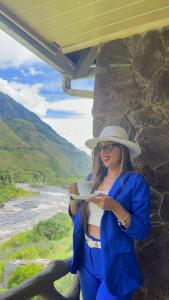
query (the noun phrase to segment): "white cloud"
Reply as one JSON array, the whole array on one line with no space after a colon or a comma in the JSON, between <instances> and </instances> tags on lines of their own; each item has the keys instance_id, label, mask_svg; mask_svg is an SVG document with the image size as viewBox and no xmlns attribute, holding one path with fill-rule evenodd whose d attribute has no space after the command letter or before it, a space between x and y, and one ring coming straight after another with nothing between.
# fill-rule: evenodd
<instances>
[{"instance_id":1,"label":"white cloud","mask_svg":"<svg viewBox=\"0 0 169 300\"><path fill-rule=\"evenodd\" d=\"M21 74L25 77L39 75L40 74L44 75L44 72L41 71L36 69L33 67L27 67L29 68L22 69L20 70Z\"/></svg>"},{"instance_id":2,"label":"white cloud","mask_svg":"<svg viewBox=\"0 0 169 300\"><path fill-rule=\"evenodd\" d=\"M55 131L75 145L77 147L90 153L84 145L85 140L92 136L92 119L91 110L93 101L90 99L81 99L77 98L73 99L71 98L63 101L48 103L45 98L39 93L43 87L42 83L30 84L24 84L13 81L10 82L0 78L0 90L13 98L13 99L22 104L28 109L36 113L40 118L51 126ZM44 63L39 58L7 34L0 29L0 42L1 46L0 65L1 68L14 67L21 67L21 73L24 77L30 75L34 76L42 72L34 68L32 65L38 63ZM80 115L75 118L57 119L46 117L46 113L48 109L52 109L52 110L73 112ZM45 89L52 91L56 90L56 87L60 88L61 82L49 82ZM12 80L16 80L15 76Z\"/></svg>"},{"instance_id":3,"label":"white cloud","mask_svg":"<svg viewBox=\"0 0 169 300\"><path fill-rule=\"evenodd\" d=\"M90 113L91 115L91 110L93 102L92 100L88 99L81 99L77 98L75 99L67 99L63 101L49 103L48 105L48 109L50 109L60 111L69 112L73 112L77 114L80 114L84 116L89 114Z\"/></svg>"},{"instance_id":4,"label":"white cloud","mask_svg":"<svg viewBox=\"0 0 169 300\"><path fill-rule=\"evenodd\" d=\"M1 48L0 63L0 67L2 68L11 67L18 67L25 64L28 65L39 62L42 63L42 61L34 54L19 43L6 33L4 31L0 30L0 40Z\"/></svg>"},{"instance_id":5,"label":"white cloud","mask_svg":"<svg viewBox=\"0 0 169 300\"><path fill-rule=\"evenodd\" d=\"M28 68L30 75L34 76L37 75L41 74L44 75L44 73L42 71L38 70L33 67L28 67Z\"/></svg>"},{"instance_id":6,"label":"white cloud","mask_svg":"<svg viewBox=\"0 0 169 300\"><path fill-rule=\"evenodd\" d=\"M45 116L47 108L46 106L47 104L45 97L41 96L39 93L43 85L39 83L37 83L33 85L19 83L12 81L14 82L9 82L6 80L0 79L0 90L5 93L12 97L13 99L22 104L28 109L34 112L40 116Z\"/></svg>"},{"instance_id":7,"label":"white cloud","mask_svg":"<svg viewBox=\"0 0 169 300\"><path fill-rule=\"evenodd\" d=\"M84 99L74 98L76 99L69 98L63 101L53 102L47 102L45 97L40 95L40 91L43 86L40 82L33 85L14 82L9 82L6 80L0 79L0 90L5 93L11 96L15 100L23 105L28 109L36 113L43 121L47 123L59 134L68 140L80 149L90 153L90 152L84 144L85 140L92 137L92 117L91 113L93 102L91 99ZM55 119L46 117L46 113L48 109L60 111L70 112L70 111L80 115L80 117L63 119Z\"/></svg>"},{"instance_id":8,"label":"white cloud","mask_svg":"<svg viewBox=\"0 0 169 300\"><path fill-rule=\"evenodd\" d=\"M90 138L92 137L92 118L91 109L92 111L93 100L89 99L81 99L75 98L77 99L68 99L63 101L51 103L48 106L48 108L59 111L71 111L78 114L82 114L81 115L80 117L73 118L55 119L47 117L43 118L43 120L47 123L56 131L62 136L69 140L70 141L80 149L85 151L91 154L91 151L85 145L85 141Z\"/></svg>"},{"instance_id":9,"label":"white cloud","mask_svg":"<svg viewBox=\"0 0 169 300\"><path fill-rule=\"evenodd\" d=\"M60 119L42 118L43 121L47 123L59 134L68 140L81 150L85 151L89 154L91 154L91 151L85 145L85 141L90 138L92 137L92 118L90 114L88 117L84 117L79 119Z\"/></svg>"}]
</instances>

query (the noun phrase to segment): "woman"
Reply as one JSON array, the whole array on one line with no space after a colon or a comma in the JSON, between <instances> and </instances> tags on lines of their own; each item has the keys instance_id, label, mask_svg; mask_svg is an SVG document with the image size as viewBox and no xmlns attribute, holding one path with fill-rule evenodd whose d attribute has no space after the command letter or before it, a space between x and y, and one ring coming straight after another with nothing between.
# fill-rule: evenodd
<instances>
[{"instance_id":1,"label":"woman","mask_svg":"<svg viewBox=\"0 0 169 300\"><path fill-rule=\"evenodd\" d=\"M70 200L69 212L74 223L73 244L73 257L70 268L71 273L76 273L79 269L83 300L131 300L133 292L142 285L142 278L135 254L134 240L143 240L149 232L150 228L150 223L149 219L150 211L150 195L149 186L143 175L133 171L132 161L142 152L138 144L129 140L126 131L122 127L116 126L109 126L104 128L99 137L87 141L86 145L93 150L93 167L92 174L86 178L91 181L92 187L92 192L97 195L93 197L88 201L80 201ZM70 193L74 193L78 194L77 184L72 184L69 189Z\"/></svg>"}]
</instances>

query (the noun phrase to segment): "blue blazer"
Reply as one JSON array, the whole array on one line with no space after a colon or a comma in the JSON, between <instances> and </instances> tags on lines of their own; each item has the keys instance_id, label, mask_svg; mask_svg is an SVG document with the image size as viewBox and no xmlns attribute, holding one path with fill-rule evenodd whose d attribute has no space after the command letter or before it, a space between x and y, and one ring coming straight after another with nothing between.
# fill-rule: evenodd
<instances>
[{"instance_id":1,"label":"blue blazer","mask_svg":"<svg viewBox=\"0 0 169 300\"><path fill-rule=\"evenodd\" d=\"M101 251L103 263L103 273L104 279L111 294L122 296L132 292L141 286L143 282L143 280L135 253L134 240L144 240L150 231L150 198L151 200L150 194L149 185L144 176L135 172L125 172L116 179L110 190L108 195L120 203L131 215L131 222L128 228L126 229L122 226L118 225L117 219L113 213L105 210L102 217L100 226L101 234ZM71 215L69 208L69 213L74 223L73 240L73 256L70 267L70 273L76 273L79 268L81 242L83 238L84 231L80 219L80 209L75 216Z\"/></svg>"}]
</instances>

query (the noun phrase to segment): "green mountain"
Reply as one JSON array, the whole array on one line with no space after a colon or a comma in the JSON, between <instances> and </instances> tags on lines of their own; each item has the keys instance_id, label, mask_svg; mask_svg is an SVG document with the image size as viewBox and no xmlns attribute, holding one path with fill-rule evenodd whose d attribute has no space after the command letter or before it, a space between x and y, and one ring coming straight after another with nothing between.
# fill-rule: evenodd
<instances>
[{"instance_id":1,"label":"green mountain","mask_svg":"<svg viewBox=\"0 0 169 300\"><path fill-rule=\"evenodd\" d=\"M21 174L33 174L38 177L40 176L44 178L75 176L83 176L89 173L90 167L90 157L83 151L78 150L75 146L59 135L48 125L42 121L35 113L33 113L7 95L0 92L0 170L10 170L22 177Z\"/></svg>"}]
</instances>

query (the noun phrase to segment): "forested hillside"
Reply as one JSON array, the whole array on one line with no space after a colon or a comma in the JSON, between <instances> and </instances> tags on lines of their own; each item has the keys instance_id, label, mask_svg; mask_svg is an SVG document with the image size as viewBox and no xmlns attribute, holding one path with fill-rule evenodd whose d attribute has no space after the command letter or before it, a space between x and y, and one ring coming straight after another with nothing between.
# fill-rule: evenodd
<instances>
[{"instance_id":1,"label":"forested hillside","mask_svg":"<svg viewBox=\"0 0 169 300\"><path fill-rule=\"evenodd\" d=\"M9 170L14 172L15 178L25 180L32 178L39 180L44 180L72 176L84 176L90 171L90 157L85 152L78 150L75 146L59 135L48 125L42 121L38 116L30 111L7 95L0 92L0 170Z\"/></svg>"}]
</instances>

